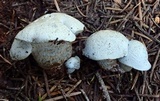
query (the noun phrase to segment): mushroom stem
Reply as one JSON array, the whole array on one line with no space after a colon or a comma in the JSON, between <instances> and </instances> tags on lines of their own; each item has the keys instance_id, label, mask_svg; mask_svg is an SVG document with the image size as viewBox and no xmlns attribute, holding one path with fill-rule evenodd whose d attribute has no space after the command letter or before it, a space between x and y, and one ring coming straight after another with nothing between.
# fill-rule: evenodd
<instances>
[{"instance_id":1,"label":"mushroom stem","mask_svg":"<svg viewBox=\"0 0 160 101\"><path fill-rule=\"evenodd\" d=\"M124 72L128 72L131 71L132 67L126 65L122 63L120 63L120 68L124 70Z\"/></svg>"},{"instance_id":2,"label":"mushroom stem","mask_svg":"<svg viewBox=\"0 0 160 101\"><path fill-rule=\"evenodd\" d=\"M40 67L41 67L45 69L55 68L58 67L64 63L64 61L68 60L67 59L71 57L72 51L72 46L70 42L58 42L58 44L56 44L53 42L48 42L46 43L32 44L33 47L32 54L35 60L36 60Z\"/></svg>"},{"instance_id":3,"label":"mushroom stem","mask_svg":"<svg viewBox=\"0 0 160 101\"><path fill-rule=\"evenodd\" d=\"M117 61L113 59L104 59L106 60L101 60L97 61L100 66L104 69L106 70L110 70L117 65Z\"/></svg>"}]
</instances>

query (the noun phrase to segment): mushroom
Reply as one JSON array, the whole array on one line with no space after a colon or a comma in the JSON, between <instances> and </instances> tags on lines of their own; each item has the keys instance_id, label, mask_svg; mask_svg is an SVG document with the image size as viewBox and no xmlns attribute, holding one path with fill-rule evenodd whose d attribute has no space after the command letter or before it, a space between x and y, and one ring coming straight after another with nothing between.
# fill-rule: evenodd
<instances>
[{"instance_id":1,"label":"mushroom","mask_svg":"<svg viewBox=\"0 0 160 101\"><path fill-rule=\"evenodd\" d=\"M71 42L75 40L75 35L65 26L61 23L56 21L55 23L54 21L50 24L51 20L50 22L44 21L38 20L40 21L36 21L36 23L32 23L27 26L16 35L15 40L14 40L10 50L10 55L13 60L20 60L24 59L29 56L32 52L32 47L31 43L42 43L47 42L51 40L55 40L59 41L62 40ZM40 22L40 24L37 23Z\"/></svg>"},{"instance_id":2,"label":"mushroom","mask_svg":"<svg viewBox=\"0 0 160 101\"><path fill-rule=\"evenodd\" d=\"M67 69L67 73L70 74L74 72L75 70L80 68L80 58L77 56L73 57L72 57L68 59L65 63L65 65Z\"/></svg>"},{"instance_id":3,"label":"mushroom","mask_svg":"<svg viewBox=\"0 0 160 101\"><path fill-rule=\"evenodd\" d=\"M147 50L145 46L146 45L144 45L139 41L135 40L131 40L130 42L129 40L128 55L119 59L118 59L120 63L121 68L125 71L126 71L126 72L131 70L133 68L137 70L144 71L146 71L150 69L151 67L151 65L148 60L148 55Z\"/></svg>"},{"instance_id":4,"label":"mushroom","mask_svg":"<svg viewBox=\"0 0 160 101\"><path fill-rule=\"evenodd\" d=\"M71 56L72 52L72 46L71 42L73 42L76 38L75 34L76 35L84 30L84 26L81 22L74 18L66 14L62 13L50 13L52 14L47 14L42 16L34 21L28 25L22 30L17 34L14 40L10 50L10 55L13 60L21 60L26 58L32 53L33 56L38 63L42 68L49 68L55 65L59 65L69 58Z\"/></svg>"},{"instance_id":5,"label":"mushroom","mask_svg":"<svg viewBox=\"0 0 160 101\"><path fill-rule=\"evenodd\" d=\"M103 30L96 32L92 34L92 35L88 37L85 44L85 48L83 50L83 55L84 55L89 58L93 60L94 60L98 61L99 65L103 67L102 68L111 70L110 69L115 65L116 65L116 60L112 60L115 59L120 58L126 56L128 52L128 40L124 35L119 32L111 30Z\"/></svg>"}]
</instances>

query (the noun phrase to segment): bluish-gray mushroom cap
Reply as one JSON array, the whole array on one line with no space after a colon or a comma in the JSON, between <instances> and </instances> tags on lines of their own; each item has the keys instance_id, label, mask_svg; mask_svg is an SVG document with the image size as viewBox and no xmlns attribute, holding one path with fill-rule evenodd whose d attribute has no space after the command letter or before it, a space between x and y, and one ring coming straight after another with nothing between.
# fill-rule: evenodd
<instances>
[{"instance_id":1,"label":"bluish-gray mushroom cap","mask_svg":"<svg viewBox=\"0 0 160 101\"><path fill-rule=\"evenodd\" d=\"M127 55L128 53L128 45L129 41L128 40L124 35L119 32L111 30L101 30L99 31L94 33L90 36L87 39L85 44L85 48L83 50L83 55L84 55L89 58L95 60L100 60L111 59L115 59L123 57Z\"/></svg>"},{"instance_id":2,"label":"bluish-gray mushroom cap","mask_svg":"<svg viewBox=\"0 0 160 101\"><path fill-rule=\"evenodd\" d=\"M148 55L147 50L145 46L146 45L144 45L139 41L135 40L131 40L129 43L128 51L128 55L122 58L118 59L120 63L124 64L125 65L133 68L137 70L144 71L149 70L151 67L151 65L148 60Z\"/></svg>"}]
</instances>

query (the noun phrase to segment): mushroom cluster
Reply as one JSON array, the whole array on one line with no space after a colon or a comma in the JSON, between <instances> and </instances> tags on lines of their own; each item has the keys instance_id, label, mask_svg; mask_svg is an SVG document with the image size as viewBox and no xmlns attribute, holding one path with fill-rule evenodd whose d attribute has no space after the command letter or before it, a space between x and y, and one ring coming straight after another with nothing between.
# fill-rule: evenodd
<instances>
[{"instance_id":1,"label":"mushroom cluster","mask_svg":"<svg viewBox=\"0 0 160 101\"><path fill-rule=\"evenodd\" d=\"M34 21L28 25L16 35L10 50L10 55L13 60L22 60L26 58L31 54L32 54L34 58L37 62L39 66L45 69L50 69L56 67L60 67L65 61L65 65L69 74L80 68L80 59L78 56L72 57L72 42L76 39L76 35L84 30L84 25L79 21L71 16L64 13L53 13L47 14L42 16ZM99 65L103 68L107 70L114 70L113 67L118 67L118 70L121 70L122 72L129 71L133 68L142 71L150 70L151 66L148 60L148 56L146 48L140 41L134 40L128 40L124 35L119 32L111 30L101 30L94 33L88 37L85 43L85 47L83 50L83 54L90 59L97 61ZM121 65L118 65L118 61L119 63Z\"/></svg>"},{"instance_id":2,"label":"mushroom cluster","mask_svg":"<svg viewBox=\"0 0 160 101\"><path fill-rule=\"evenodd\" d=\"M110 70L115 66L117 66L117 62L116 60L117 58L120 63L120 68L117 69L121 71L122 72L128 71L132 68L142 71L145 71L151 68L151 66L149 62L148 61L148 56L146 48L142 43L136 40L133 40L129 41L124 35L119 32L111 30L101 30L99 31L94 33L90 36L87 39L85 43L85 47L83 50L83 55L93 60L96 60L101 67L105 69Z\"/></svg>"},{"instance_id":3,"label":"mushroom cluster","mask_svg":"<svg viewBox=\"0 0 160 101\"><path fill-rule=\"evenodd\" d=\"M14 40L10 50L10 55L13 60L21 60L27 58L32 52L32 54L34 58L41 67L45 69L51 68L57 66L59 66L64 63L67 59L71 57L72 53L72 42L76 39L76 35L84 30L84 24L83 24L79 21L71 16L68 15L64 13L50 13L52 14L47 14L42 16L34 21L28 25L22 30L17 34Z\"/></svg>"}]
</instances>

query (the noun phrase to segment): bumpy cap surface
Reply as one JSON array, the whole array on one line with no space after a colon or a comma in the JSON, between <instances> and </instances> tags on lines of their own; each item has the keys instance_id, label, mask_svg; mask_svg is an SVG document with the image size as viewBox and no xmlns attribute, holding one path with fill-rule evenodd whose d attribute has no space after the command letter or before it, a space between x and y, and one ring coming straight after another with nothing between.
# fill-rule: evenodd
<instances>
[{"instance_id":1,"label":"bumpy cap surface","mask_svg":"<svg viewBox=\"0 0 160 101\"><path fill-rule=\"evenodd\" d=\"M84 29L84 24L83 24L78 20L73 17L63 13L50 13L52 14L47 14L42 16L31 23L22 30L17 34L16 38L22 40L29 42L36 42L34 43L43 42L47 42L49 40L53 40L57 39L59 40L70 41L70 42L74 41L76 37L75 35L83 31Z\"/></svg>"},{"instance_id":2,"label":"bumpy cap surface","mask_svg":"<svg viewBox=\"0 0 160 101\"><path fill-rule=\"evenodd\" d=\"M84 55L89 58L95 60L113 59L114 59L126 56L128 52L128 43L129 43L127 38L122 34L119 32L111 30L102 30L94 33L90 36L89 36L87 40L86 39L85 48L83 50L83 55Z\"/></svg>"}]
</instances>

